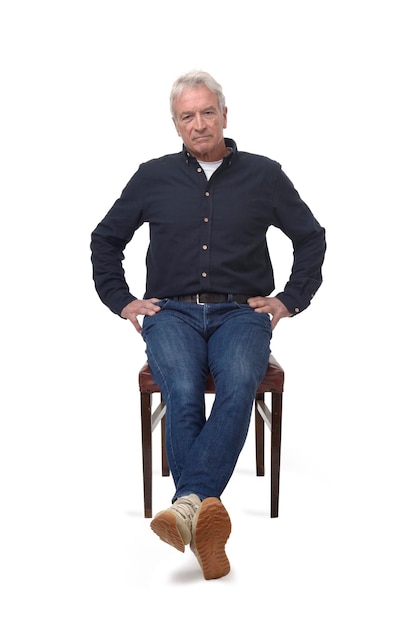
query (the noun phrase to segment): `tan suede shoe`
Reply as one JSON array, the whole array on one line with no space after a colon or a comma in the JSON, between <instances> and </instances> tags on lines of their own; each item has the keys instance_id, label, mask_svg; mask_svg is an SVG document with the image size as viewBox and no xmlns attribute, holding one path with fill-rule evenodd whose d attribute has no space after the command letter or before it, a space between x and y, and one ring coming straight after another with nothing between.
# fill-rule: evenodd
<instances>
[{"instance_id":1,"label":"tan suede shoe","mask_svg":"<svg viewBox=\"0 0 417 626\"><path fill-rule=\"evenodd\" d=\"M178 498L169 509L160 512L155 516L150 525L152 530L159 536L161 540L176 548L180 551L184 552L185 546L190 543L192 530L192 520L201 503L200 499L194 493L190 495Z\"/></svg>"},{"instance_id":2,"label":"tan suede shoe","mask_svg":"<svg viewBox=\"0 0 417 626\"><path fill-rule=\"evenodd\" d=\"M225 551L225 545L229 537L231 530L231 522L226 509L219 499L212 497L203 500L192 520L192 536L190 546L198 560L204 576L205 580L220 578L228 574L230 570L230 564Z\"/></svg>"}]
</instances>

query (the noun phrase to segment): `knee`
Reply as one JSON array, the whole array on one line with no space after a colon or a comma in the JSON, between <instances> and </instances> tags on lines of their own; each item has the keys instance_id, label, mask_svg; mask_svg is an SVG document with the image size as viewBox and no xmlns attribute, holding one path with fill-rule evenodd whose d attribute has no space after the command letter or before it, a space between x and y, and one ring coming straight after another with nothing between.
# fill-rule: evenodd
<instances>
[{"instance_id":1,"label":"knee","mask_svg":"<svg viewBox=\"0 0 417 626\"><path fill-rule=\"evenodd\" d=\"M251 390L255 390L264 376L264 372L257 368L251 363L240 362L233 367L219 374L216 381L216 385L220 385L221 381L225 381L225 385L230 388L240 391L247 389Z\"/></svg>"},{"instance_id":2,"label":"knee","mask_svg":"<svg viewBox=\"0 0 417 626\"><path fill-rule=\"evenodd\" d=\"M179 376L175 376L166 380L163 389L163 394L167 400L175 402L176 406L183 406L191 404L199 404L204 398L205 387L204 384Z\"/></svg>"}]
</instances>

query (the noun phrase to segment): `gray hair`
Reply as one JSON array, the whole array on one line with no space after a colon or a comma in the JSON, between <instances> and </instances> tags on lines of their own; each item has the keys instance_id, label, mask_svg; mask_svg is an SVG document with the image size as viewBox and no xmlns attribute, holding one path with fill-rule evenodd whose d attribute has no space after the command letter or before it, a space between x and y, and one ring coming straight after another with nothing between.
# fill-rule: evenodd
<instances>
[{"instance_id":1,"label":"gray hair","mask_svg":"<svg viewBox=\"0 0 417 626\"><path fill-rule=\"evenodd\" d=\"M222 90L222 86L209 74L203 71L196 70L187 73L179 77L174 83L171 90L170 99L170 108L172 117L175 117L174 102L183 93L184 89L189 87L194 88L202 86L206 86L211 91L217 95L219 107L222 113L225 108L225 98Z\"/></svg>"}]
</instances>

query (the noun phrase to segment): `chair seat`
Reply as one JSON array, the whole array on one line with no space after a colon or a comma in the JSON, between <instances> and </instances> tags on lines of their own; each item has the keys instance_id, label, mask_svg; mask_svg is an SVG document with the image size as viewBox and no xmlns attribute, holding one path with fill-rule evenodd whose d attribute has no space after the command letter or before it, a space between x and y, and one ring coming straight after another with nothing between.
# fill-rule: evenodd
<instances>
[{"instance_id":1,"label":"chair seat","mask_svg":"<svg viewBox=\"0 0 417 626\"><path fill-rule=\"evenodd\" d=\"M257 393L266 393L274 391L275 392L282 393L284 388L284 371L280 365L272 355L270 355L267 371L265 376L258 388ZM139 372L139 388L141 392L150 393L157 393L161 391L159 387L155 382L151 374L149 364L146 362ZM207 377L205 393L215 393L214 381L210 373Z\"/></svg>"}]
</instances>

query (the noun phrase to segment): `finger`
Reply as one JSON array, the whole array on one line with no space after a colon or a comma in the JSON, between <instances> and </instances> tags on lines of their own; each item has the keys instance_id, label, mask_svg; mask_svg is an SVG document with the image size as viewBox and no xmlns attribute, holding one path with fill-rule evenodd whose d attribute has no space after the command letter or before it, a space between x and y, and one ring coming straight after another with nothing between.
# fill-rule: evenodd
<instances>
[{"instance_id":1,"label":"finger","mask_svg":"<svg viewBox=\"0 0 417 626\"><path fill-rule=\"evenodd\" d=\"M141 334L142 330L142 328L138 321L137 317L131 317L133 318L129 318L129 320L135 328L138 333Z\"/></svg>"},{"instance_id":2,"label":"finger","mask_svg":"<svg viewBox=\"0 0 417 626\"><path fill-rule=\"evenodd\" d=\"M271 321L271 326L273 331L275 329L280 319L280 317L278 316L274 316Z\"/></svg>"},{"instance_id":3,"label":"finger","mask_svg":"<svg viewBox=\"0 0 417 626\"><path fill-rule=\"evenodd\" d=\"M160 307L155 307L149 308L151 307L147 307L143 309L140 314L143 315L148 316L152 316L156 314L160 311Z\"/></svg>"},{"instance_id":4,"label":"finger","mask_svg":"<svg viewBox=\"0 0 417 626\"><path fill-rule=\"evenodd\" d=\"M257 306L254 310L255 312L260 313L265 313L272 314L273 312L273 311L270 305L266 304L264 304Z\"/></svg>"},{"instance_id":5,"label":"finger","mask_svg":"<svg viewBox=\"0 0 417 626\"><path fill-rule=\"evenodd\" d=\"M153 303L158 301L157 299L153 299L151 300L146 300L144 305L143 308L143 313L141 314L151 314L159 312L161 309L161 307Z\"/></svg>"},{"instance_id":6,"label":"finger","mask_svg":"<svg viewBox=\"0 0 417 626\"><path fill-rule=\"evenodd\" d=\"M265 299L262 297L251 297L253 298L249 298L247 302L253 308L257 308L265 304Z\"/></svg>"}]
</instances>

